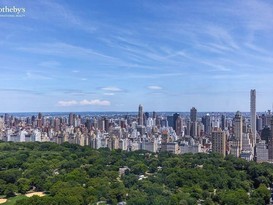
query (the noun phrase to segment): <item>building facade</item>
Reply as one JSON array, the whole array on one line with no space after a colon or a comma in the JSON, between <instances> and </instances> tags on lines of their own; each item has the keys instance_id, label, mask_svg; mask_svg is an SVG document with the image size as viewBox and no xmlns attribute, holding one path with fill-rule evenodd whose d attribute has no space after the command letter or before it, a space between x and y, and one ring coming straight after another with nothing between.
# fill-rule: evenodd
<instances>
[{"instance_id":1,"label":"building facade","mask_svg":"<svg viewBox=\"0 0 273 205\"><path fill-rule=\"evenodd\" d=\"M212 152L216 152L221 154L225 156L226 154L226 134L225 132L220 129L222 128L217 128L212 131Z\"/></svg>"},{"instance_id":2,"label":"building facade","mask_svg":"<svg viewBox=\"0 0 273 205\"><path fill-rule=\"evenodd\" d=\"M250 105L251 121L251 130L253 134L253 146L255 146L256 142L256 90L254 89L250 91Z\"/></svg>"}]
</instances>

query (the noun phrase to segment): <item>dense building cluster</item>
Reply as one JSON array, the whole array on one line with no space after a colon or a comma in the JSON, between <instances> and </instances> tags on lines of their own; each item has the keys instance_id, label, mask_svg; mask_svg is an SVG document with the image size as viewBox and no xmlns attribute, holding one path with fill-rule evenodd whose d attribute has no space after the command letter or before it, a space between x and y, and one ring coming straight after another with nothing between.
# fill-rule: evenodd
<instances>
[{"instance_id":1,"label":"dense building cluster","mask_svg":"<svg viewBox=\"0 0 273 205\"><path fill-rule=\"evenodd\" d=\"M95 149L104 148L132 151L141 149L153 152L166 151L177 154L207 152L217 152L224 155L231 154L249 160L255 160L260 162L273 160L273 135L271 132L273 125L272 115L270 111L260 115L256 115L256 91L251 89L250 98L250 114L242 115L238 110L235 114L212 113L202 115L198 113L196 108L194 107L186 114L175 113L171 115L153 112L144 112L143 106L139 104L138 113L134 114L123 115L87 116L82 116L72 113L66 116L43 116L42 112L36 116L19 118L5 113L0 119L0 140L6 141L23 142L33 141L62 143L67 142L84 146L90 146Z\"/></svg>"}]
</instances>

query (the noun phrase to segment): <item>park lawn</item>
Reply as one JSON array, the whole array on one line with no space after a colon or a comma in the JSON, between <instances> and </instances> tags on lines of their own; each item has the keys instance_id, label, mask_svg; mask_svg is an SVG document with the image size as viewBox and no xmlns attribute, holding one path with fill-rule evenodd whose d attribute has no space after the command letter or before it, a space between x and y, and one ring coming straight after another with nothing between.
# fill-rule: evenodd
<instances>
[{"instance_id":1,"label":"park lawn","mask_svg":"<svg viewBox=\"0 0 273 205\"><path fill-rule=\"evenodd\" d=\"M23 195L19 195L14 197L8 198L7 202L6 202L1 205L13 205L17 202L16 201L21 199L28 198L27 196Z\"/></svg>"}]
</instances>

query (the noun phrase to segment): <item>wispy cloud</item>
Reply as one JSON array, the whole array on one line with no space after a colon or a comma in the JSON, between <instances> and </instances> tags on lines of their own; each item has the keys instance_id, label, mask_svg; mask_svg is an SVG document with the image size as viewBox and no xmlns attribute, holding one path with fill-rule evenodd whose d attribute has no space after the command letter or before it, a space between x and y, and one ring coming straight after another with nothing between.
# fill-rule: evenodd
<instances>
[{"instance_id":1,"label":"wispy cloud","mask_svg":"<svg viewBox=\"0 0 273 205\"><path fill-rule=\"evenodd\" d=\"M89 100L83 99L85 100L78 101L74 100L62 101L58 101L57 105L62 107L79 106L85 106L89 105L102 106L109 106L111 105L110 101L104 100L94 99L96 100Z\"/></svg>"},{"instance_id":2,"label":"wispy cloud","mask_svg":"<svg viewBox=\"0 0 273 205\"><path fill-rule=\"evenodd\" d=\"M94 99L96 100L83 100L78 103L81 105L94 105L103 106L107 106L111 105L110 101L104 100Z\"/></svg>"},{"instance_id":3,"label":"wispy cloud","mask_svg":"<svg viewBox=\"0 0 273 205\"><path fill-rule=\"evenodd\" d=\"M82 90L78 89L55 89L53 90L49 90L47 91L51 93L62 94L77 95L91 95L95 93L96 92Z\"/></svg>"},{"instance_id":4,"label":"wispy cloud","mask_svg":"<svg viewBox=\"0 0 273 205\"><path fill-rule=\"evenodd\" d=\"M150 73L138 72L132 73L130 72L125 75L120 75L120 74L116 72L114 73L99 73L95 75L96 77L101 78L105 78L113 80L120 79L155 79L168 78L172 78L183 77L187 76L187 73L168 72L166 73ZM121 91L115 91L118 92L122 92L126 91L121 89ZM110 89L111 90L103 90L106 91L114 91ZM102 90L101 87L100 89Z\"/></svg>"},{"instance_id":5,"label":"wispy cloud","mask_svg":"<svg viewBox=\"0 0 273 205\"><path fill-rule=\"evenodd\" d=\"M187 74L183 73L177 73L173 72L175 73L164 73L142 74L130 74L126 75L126 77L124 78L131 79L156 79L165 78L169 77L167 78L178 77L184 76Z\"/></svg>"},{"instance_id":6,"label":"wispy cloud","mask_svg":"<svg viewBox=\"0 0 273 205\"><path fill-rule=\"evenodd\" d=\"M224 50L234 50L239 49L239 47L230 33L227 28L222 27L214 25L209 25L204 27L204 33L205 33L210 36L215 43L214 43L209 44L213 47Z\"/></svg>"},{"instance_id":7,"label":"wispy cloud","mask_svg":"<svg viewBox=\"0 0 273 205\"><path fill-rule=\"evenodd\" d=\"M1 88L0 91L1 92L15 93L22 94L31 94L40 95L45 93L41 91L29 90L25 89L9 88Z\"/></svg>"},{"instance_id":8,"label":"wispy cloud","mask_svg":"<svg viewBox=\"0 0 273 205\"><path fill-rule=\"evenodd\" d=\"M273 6L271 1L266 1L250 0L248 1L236 1L235 6L231 9L229 10L231 14L232 14L243 20L244 26L245 26L249 29L255 31L272 31L273 29Z\"/></svg>"},{"instance_id":9,"label":"wispy cloud","mask_svg":"<svg viewBox=\"0 0 273 205\"><path fill-rule=\"evenodd\" d=\"M271 52L270 50L260 46L256 45L252 43L247 42L246 44L245 42L246 49L249 49L254 52L257 57L257 55L261 56L266 57L271 57L273 60L272 54L271 56Z\"/></svg>"},{"instance_id":10,"label":"wispy cloud","mask_svg":"<svg viewBox=\"0 0 273 205\"><path fill-rule=\"evenodd\" d=\"M111 60L117 60L116 58L100 53L89 48L86 48L66 43L60 42L57 42L53 43L44 43L32 45L21 47L17 47L16 50L33 53L38 54L53 56L69 57L78 58L86 58L90 59L101 58Z\"/></svg>"},{"instance_id":11,"label":"wispy cloud","mask_svg":"<svg viewBox=\"0 0 273 205\"><path fill-rule=\"evenodd\" d=\"M159 86L155 85L150 85L152 86L148 86L148 89L153 90L162 90L163 88Z\"/></svg>"},{"instance_id":12,"label":"wispy cloud","mask_svg":"<svg viewBox=\"0 0 273 205\"><path fill-rule=\"evenodd\" d=\"M69 100L71 101L58 101L58 105L62 107L66 107L73 106L78 104L78 102L74 100Z\"/></svg>"},{"instance_id":13,"label":"wispy cloud","mask_svg":"<svg viewBox=\"0 0 273 205\"><path fill-rule=\"evenodd\" d=\"M62 4L52 0L48 0L46 1L38 1L29 3L28 2L26 6L27 8L27 16L28 18L36 20L45 22L49 22L54 25L61 27L78 29L89 33L92 33L96 31L96 26L87 23L84 19L80 17L79 13L75 13L73 9L68 6L70 5L63 2ZM43 10L43 12L41 12L41 7Z\"/></svg>"},{"instance_id":14,"label":"wispy cloud","mask_svg":"<svg viewBox=\"0 0 273 205\"><path fill-rule=\"evenodd\" d=\"M211 71L225 71L223 72L231 71L231 69L226 67L227 66L222 65L217 63L204 61L201 61L199 62L210 67L214 68L215 69Z\"/></svg>"},{"instance_id":15,"label":"wispy cloud","mask_svg":"<svg viewBox=\"0 0 273 205\"><path fill-rule=\"evenodd\" d=\"M104 95L109 96L114 96L116 94L114 93L104 93Z\"/></svg>"},{"instance_id":16,"label":"wispy cloud","mask_svg":"<svg viewBox=\"0 0 273 205\"><path fill-rule=\"evenodd\" d=\"M120 92L123 90L117 87L111 86L109 87L104 87L100 89L104 91L116 92Z\"/></svg>"},{"instance_id":17,"label":"wispy cloud","mask_svg":"<svg viewBox=\"0 0 273 205\"><path fill-rule=\"evenodd\" d=\"M40 89L44 96L40 97L48 98L49 102L57 102L60 107L68 107L72 110L83 109L89 110L88 105L103 105L108 103L103 98L116 100L111 108L115 110L115 103L125 104L121 109L131 109L133 103L129 99L136 99L142 103L151 99L150 107L154 106L154 98L163 99L163 95L172 98L167 100L162 100L162 107L170 107L168 102L179 105L179 109L187 106L194 102L202 102L206 93L214 94L221 99L233 99L232 92L228 93L237 87L247 90L249 86L261 91L263 87L270 88L273 59L272 55L273 5L270 1L263 0L233 1L229 2L221 1L200 1L190 2L186 1L152 2L142 2L132 7L131 0L123 4L124 8L128 5L132 10L125 18L121 15L117 15L116 7L105 7L100 4L87 2L80 4L69 3L64 1L46 0L48 1L19 2L26 7L28 12L23 25L17 20L1 22L0 43L4 49L0 50L0 59L6 59L1 64L1 79L0 86L6 88L19 88L2 90L3 96L13 96L39 93ZM195 97L181 103L181 94L175 92L184 89ZM32 109L30 102L28 107Z\"/></svg>"},{"instance_id":18,"label":"wispy cloud","mask_svg":"<svg viewBox=\"0 0 273 205\"><path fill-rule=\"evenodd\" d=\"M46 75L42 75L41 73L33 72L29 72L31 71L27 72L26 71L26 75L27 79L36 80L51 80L52 78L53 77Z\"/></svg>"}]
</instances>

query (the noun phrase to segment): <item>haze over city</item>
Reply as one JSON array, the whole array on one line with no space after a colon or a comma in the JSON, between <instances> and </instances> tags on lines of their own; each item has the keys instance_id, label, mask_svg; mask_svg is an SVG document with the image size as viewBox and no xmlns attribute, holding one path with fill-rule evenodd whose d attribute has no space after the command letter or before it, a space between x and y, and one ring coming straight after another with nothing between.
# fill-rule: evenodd
<instances>
[{"instance_id":1,"label":"haze over city","mask_svg":"<svg viewBox=\"0 0 273 205\"><path fill-rule=\"evenodd\" d=\"M24 16L16 18L0 17L0 60L0 76L1 112L8 112L97 111L135 111L140 103L149 111L188 111L194 106L200 111L249 111L249 89L257 89L257 111L262 112L272 108L273 96L273 88L271 84L273 77L272 67L273 40L272 36L273 26L273 3L268 1L133 1L65 1L1 0L0 7L13 6L25 9Z\"/></svg>"}]
</instances>

